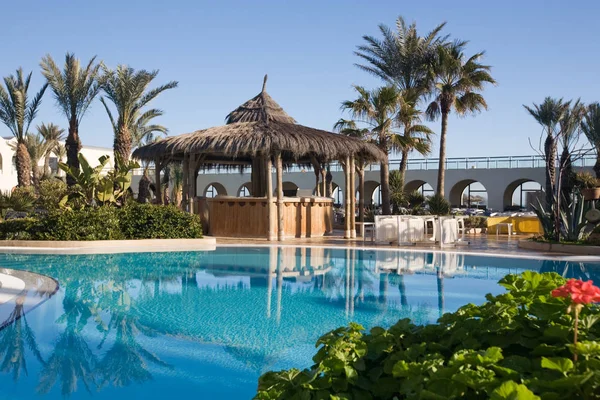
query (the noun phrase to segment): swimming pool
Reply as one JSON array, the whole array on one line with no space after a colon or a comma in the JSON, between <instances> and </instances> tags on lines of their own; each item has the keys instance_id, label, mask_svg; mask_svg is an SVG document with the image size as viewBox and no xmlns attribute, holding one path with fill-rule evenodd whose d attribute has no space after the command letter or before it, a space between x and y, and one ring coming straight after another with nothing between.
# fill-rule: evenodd
<instances>
[{"instance_id":1,"label":"swimming pool","mask_svg":"<svg viewBox=\"0 0 600 400\"><path fill-rule=\"evenodd\" d=\"M309 366L317 337L329 330L355 320L367 327L388 326L401 318L410 317L418 323L434 322L442 312L452 311L469 302L481 303L486 293L499 293L503 290L495 283L504 275L526 270L555 271L568 276L591 279L600 278L600 264L543 260L503 258L451 253L401 252L397 251L292 247L219 247L214 251L199 252L90 255L0 255L0 269L26 270L50 276L59 282L60 288L54 296L0 331L0 399L58 399L67 396L72 399L123 399L168 397L175 393L195 398L250 398L255 392L258 376L267 370Z\"/></svg>"}]
</instances>

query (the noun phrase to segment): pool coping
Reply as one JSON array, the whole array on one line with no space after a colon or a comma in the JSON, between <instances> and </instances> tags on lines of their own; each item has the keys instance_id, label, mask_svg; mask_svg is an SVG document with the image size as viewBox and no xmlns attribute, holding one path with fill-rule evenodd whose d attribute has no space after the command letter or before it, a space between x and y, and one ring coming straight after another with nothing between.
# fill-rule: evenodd
<instances>
[{"instance_id":1,"label":"pool coping","mask_svg":"<svg viewBox=\"0 0 600 400\"><path fill-rule=\"evenodd\" d=\"M198 239L154 239L120 240L76 241L48 241L26 240L0 240L0 252L7 253L34 254L103 254L126 253L149 252L166 252L216 250L216 239L211 237L205 237Z\"/></svg>"},{"instance_id":2,"label":"pool coping","mask_svg":"<svg viewBox=\"0 0 600 400\"><path fill-rule=\"evenodd\" d=\"M566 253L584 256L600 256L600 246L575 245L556 243L537 242L529 240L519 240L518 247L525 249L549 252Z\"/></svg>"}]
</instances>

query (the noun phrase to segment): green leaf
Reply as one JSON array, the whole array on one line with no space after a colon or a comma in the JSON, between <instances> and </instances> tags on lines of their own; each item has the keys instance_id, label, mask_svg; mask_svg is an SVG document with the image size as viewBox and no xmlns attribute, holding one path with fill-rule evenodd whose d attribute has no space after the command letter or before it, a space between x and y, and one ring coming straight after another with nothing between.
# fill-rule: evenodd
<instances>
[{"instance_id":1,"label":"green leaf","mask_svg":"<svg viewBox=\"0 0 600 400\"><path fill-rule=\"evenodd\" d=\"M562 357L554 357L552 358L542 357L541 366L547 369L555 370L564 374L573 369L574 365L572 360Z\"/></svg>"},{"instance_id":2,"label":"green leaf","mask_svg":"<svg viewBox=\"0 0 600 400\"><path fill-rule=\"evenodd\" d=\"M537 396L524 385L522 384L518 384L513 381L507 381L493 391L490 396L490 400L540 400L540 396Z\"/></svg>"}]
</instances>

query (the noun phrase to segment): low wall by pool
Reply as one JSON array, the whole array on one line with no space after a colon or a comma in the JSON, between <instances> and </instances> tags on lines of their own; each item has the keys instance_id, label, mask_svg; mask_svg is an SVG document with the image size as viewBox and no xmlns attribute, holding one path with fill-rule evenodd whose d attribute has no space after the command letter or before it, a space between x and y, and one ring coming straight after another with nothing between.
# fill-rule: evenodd
<instances>
[{"instance_id":1,"label":"low wall by pool","mask_svg":"<svg viewBox=\"0 0 600 400\"><path fill-rule=\"evenodd\" d=\"M488 217L487 222L488 234L496 234L497 224L502 223L512 223L513 231L519 234L542 234L543 230L540 222L537 217L515 216L498 216L494 217ZM504 233L506 228L502 227L500 233Z\"/></svg>"}]
</instances>

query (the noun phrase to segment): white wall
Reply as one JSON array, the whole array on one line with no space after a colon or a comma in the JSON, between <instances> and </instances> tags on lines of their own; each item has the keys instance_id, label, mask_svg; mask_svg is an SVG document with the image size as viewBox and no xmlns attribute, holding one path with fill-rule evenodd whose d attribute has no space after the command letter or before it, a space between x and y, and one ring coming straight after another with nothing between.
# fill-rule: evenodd
<instances>
[{"instance_id":1,"label":"white wall","mask_svg":"<svg viewBox=\"0 0 600 400\"><path fill-rule=\"evenodd\" d=\"M0 138L0 155L1 159L0 166L0 191L8 191L13 189L17 184L17 174L12 160L16 153L11 149L10 144L15 142L15 138ZM111 158L107 166L106 170L110 170L114 164L112 148L106 148L87 146L83 146L81 152L92 166L98 165L98 158L104 155L109 155ZM38 164L42 166L45 160L41 159Z\"/></svg>"}]
</instances>

